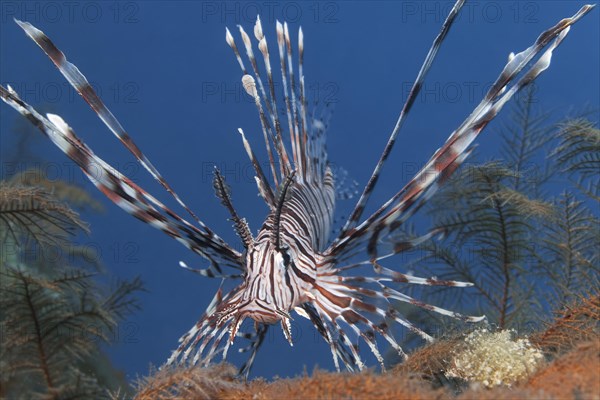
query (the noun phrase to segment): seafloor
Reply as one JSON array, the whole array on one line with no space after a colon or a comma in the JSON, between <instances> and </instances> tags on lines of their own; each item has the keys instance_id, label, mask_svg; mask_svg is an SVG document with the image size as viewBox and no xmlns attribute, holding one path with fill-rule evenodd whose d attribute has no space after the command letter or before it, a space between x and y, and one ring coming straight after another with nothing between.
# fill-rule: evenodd
<instances>
[{"instance_id":1,"label":"seafloor","mask_svg":"<svg viewBox=\"0 0 600 400\"><path fill-rule=\"evenodd\" d=\"M580 300L558 313L553 323L529 337L530 341L544 353L545 359L537 370L526 378L507 386L485 387L478 383L446 378L444 372L448 370L453 351L462 339L457 337L440 340L411 354L408 361L385 373L367 372L356 374L314 371L311 375L269 382L259 379L246 382L235 379L235 368L230 365L223 364L208 368L177 369L158 372L139 381L137 399L186 398L205 399L420 399L600 399L600 295L596 294Z\"/></svg>"}]
</instances>

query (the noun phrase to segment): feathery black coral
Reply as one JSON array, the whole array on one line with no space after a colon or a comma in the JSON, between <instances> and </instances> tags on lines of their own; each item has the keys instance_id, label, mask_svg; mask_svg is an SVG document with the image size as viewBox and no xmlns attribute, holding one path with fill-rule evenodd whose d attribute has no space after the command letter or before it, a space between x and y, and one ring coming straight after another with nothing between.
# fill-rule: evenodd
<instances>
[{"instance_id":1,"label":"feathery black coral","mask_svg":"<svg viewBox=\"0 0 600 400\"><path fill-rule=\"evenodd\" d=\"M111 343L118 321L139 306L132 295L143 288L140 279L118 283L112 288L102 288L95 279L99 272L95 268L71 266L67 256L44 258L41 254L56 248L65 249L74 245L70 240L77 231L87 232L87 226L69 206L59 201L41 187L15 186L0 182L0 302L0 398L108 398L108 389L115 389L120 385L126 387L102 354L100 343Z\"/></svg>"}]
</instances>

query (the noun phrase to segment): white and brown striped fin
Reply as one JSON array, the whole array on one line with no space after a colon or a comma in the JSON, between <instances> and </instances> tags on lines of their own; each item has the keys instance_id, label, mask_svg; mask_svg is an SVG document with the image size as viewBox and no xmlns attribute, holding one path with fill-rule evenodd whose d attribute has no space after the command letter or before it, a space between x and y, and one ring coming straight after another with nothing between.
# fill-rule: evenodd
<instances>
[{"instance_id":1,"label":"white and brown striped fin","mask_svg":"<svg viewBox=\"0 0 600 400\"><path fill-rule=\"evenodd\" d=\"M434 40L419 71L406 100L393 130L374 170L359 199L342 230L338 239L344 237L359 221L379 178L382 169L385 162L389 156L407 115L411 109L413 104L419 93L426 77L441 46L451 27L464 4L464 0L457 0L446 19L439 33Z\"/></svg>"},{"instance_id":2,"label":"white and brown striped fin","mask_svg":"<svg viewBox=\"0 0 600 400\"><path fill-rule=\"evenodd\" d=\"M583 6L573 17L564 19L554 26L541 34L532 46L511 58L492 87L470 116L452 133L446 142L408 184L356 228L351 229L339 237L330 248L330 254L339 255L346 247L355 248L357 242L364 244L365 235L368 239L367 249L372 259L377 259L377 244L380 237L384 237L395 230L423 204L437 189L442 181L448 178L462 163L469 153L469 147L482 130L498 113L506 103L520 89L530 83L549 66L553 50L560 44L569 31L569 27L591 10L593 6ZM522 77L509 89L509 85L542 50L549 45L546 51L524 72Z\"/></svg>"},{"instance_id":3,"label":"white and brown striped fin","mask_svg":"<svg viewBox=\"0 0 600 400\"><path fill-rule=\"evenodd\" d=\"M243 277L243 274L237 273L239 274L224 274L216 269L215 265L211 264L206 268L199 269L190 267L184 261L180 261L179 266L184 269L197 274L201 276L212 278L233 279L238 279Z\"/></svg>"},{"instance_id":4,"label":"white and brown striped fin","mask_svg":"<svg viewBox=\"0 0 600 400\"><path fill-rule=\"evenodd\" d=\"M269 327L270 326L262 323L255 323L254 325L255 333L249 336L247 335L243 336L251 341L250 345L244 348L239 349L239 352L250 352L248 358L242 365L239 370L239 375L247 379L256 357L258 351L265 339Z\"/></svg>"},{"instance_id":5,"label":"white and brown striped fin","mask_svg":"<svg viewBox=\"0 0 600 400\"><path fill-rule=\"evenodd\" d=\"M196 324L185 334L179 340L179 346L172 353L165 365L186 363L206 366L210 364L218 354L222 354L224 360L235 338L250 340L249 344L238 349L239 352L249 353L248 357L239 370L239 375L247 378L258 351L264 340L269 325L261 323L254 323L254 333L240 333L239 329L244 319L235 313L240 304L240 286L223 295L223 282L206 310Z\"/></svg>"},{"instance_id":6,"label":"white and brown striped fin","mask_svg":"<svg viewBox=\"0 0 600 400\"><path fill-rule=\"evenodd\" d=\"M340 371L339 360L347 367L349 371L353 371L356 364L356 360L350 351L344 346L343 342L337 334L333 334L333 330L327 320L324 320L319 314L316 308L310 303L305 303L299 307L299 308L311 322L324 339L329 344L336 369L339 372Z\"/></svg>"},{"instance_id":7,"label":"white and brown striped fin","mask_svg":"<svg viewBox=\"0 0 600 400\"><path fill-rule=\"evenodd\" d=\"M331 337L338 335L339 322L343 322L354 332L356 339L364 341L381 364L383 360L377 346L376 335L382 336L401 356L406 357L390 330L386 320L392 320L428 341L434 340L431 336L397 313L391 300L407 303L420 308L467 322L477 322L483 320L484 316L468 316L423 302L395 290L389 284L414 284L436 286L468 287L470 283L429 278L421 278L406 274L402 274L384 267L379 267L378 276L344 276L340 274L341 270L331 266L331 272L320 274L312 294L317 313L329 324L324 324L313 316L308 316L331 347L337 369L337 347L345 348L355 358L355 363L350 367L352 371L355 365L360 370L362 365L358 356L358 343L353 345L347 336L340 336L340 342L332 342Z\"/></svg>"},{"instance_id":8,"label":"white and brown striped fin","mask_svg":"<svg viewBox=\"0 0 600 400\"><path fill-rule=\"evenodd\" d=\"M235 317L230 313L224 318L222 314L237 301L235 294L240 294L236 290L223 294L222 283L213 299L200 319L190 330L179 339L180 345L173 352L165 364L181 363L190 362L194 364L200 362L207 365L214 356L221 343L224 336L230 329L231 324ZM205 355L204 352L207 348L209 350ZM223 347L220 351L224 351Z\"/></svg>"},{"instance_id":9,"label":"white and brown striped fin","mask_svg":"<svg viewBox=\"0 0 600 400\"><path fill-rule=\"evenodd\" d=\"M95 91L92 86L76 66L68 61L64 53L40 30L29 23L15 19L15 21L36 44L41 48L71 85L83 98L102 121L134 156L141 164L175 199L192 217L205 231L210 232L210 230L181 199L150 161L142 152Z\"/></svg>"},{"instance_id":10,"label":"white and brown striped fin","mask_svg":"<svg viewBox=\"0 0 600 400\"><path fill-rule=\"evenodd\" d=\"M213 275L207 273L206 276L215 276L222 273L221 265L230 267L244 271L242 255L230 247L218 236L210 231L206 233L188 222L136 184L93 153L91 149L77 137L74 131L58 115L48 114L48 118L41 115L33 108L22 100L14 90L0 86L0 98L26 118L54 143L61 150L79 166L91 182L115 204L130 214L167 234L194 252L201 255L210 261Z\"/></svg>"},{"instance_id":11,"label":"white and brown striped fin","mask_svg":"<svg viewBox=\"0 0 600 400\"><path fill-rule=\"evenodd\" d=\"M378 246L378 250L381 254L374 260L377 262L401 253L413 250L422 244L437 236L441 238L446 232L440 228L436 228L425 234L414 237L398 237L395 235L389 235L388 237L380 239ZM359 267L365 265L372 265L373 261L370 257L347 265L343 263L350 259L355 259L364 254L364 250L359 247L356 251L352 252L353 247L346 248L344 254L336 259L336 273ZM360 240L354 243L361 245Z\"/></svg>"},{"instance_id":12,"label":"white and brown striped fin","mask_svg":"<svg viewBox=\"0 0 600 400\"><path fill-rule=\"evenodd\" d=\"M284 100L286 111L286 115L288 123L288 129L291 143L294 150L295 158L294 160L300 177L304 177L304 165L302 161L303 156L298 133L294 126L294 120L292 116L292 105L290 93L293 89L288 86L288 69L289 67L286 61L285 41L283 25L278 21L276 21L276 31L282 83Z\"/></svg>"},{"instance_id":13,"label":"white and brown striped fin","mask_svg":"<svg viewBox=\"0 0 600 400\"><path fill-rule=\"evenodd\" d=\"M304 153L308 160L306 161L307 169L305 176L308 177L322 177L325 171L319 171L319 167L312 162L311 153L309 149L308 138L308 132L309 128L307 118L307 109L305 83L305 79L303 70L304 54L304 35L301 27L298 28L298 58L299 90L300 123L303 144L305 149Z\"/></svg>"},{"instance_id":14,"label":"white and brown striped fin","mask_svg":"<svg viewBox=\"0 0 600 400\"><path fill-rule=\"evenodd\" d=\"M272 139L274 142L280 159L282 180L286 177L293 168L290 162L282 136L281 124L278 113L275 87L273 79L269 50L266 37L264 37L260 16L258 16L253 30L255 37L258 42L258 47L263 57L263 61L267 75L267 79L269 87L269 91L268 96L265 91L259 69L254 59L250 39L241 26L239 28L248 51L247 53L252 62L254 72L259 84L270 119L270 121L276 133Z\"/></svg>"},{"instance_id":15,"label":"white and brown striped fin","mask_svg":"<svg viewBox=\"0 0 600 400\"><path fill-rule=\"evenodd\" d=\"M270 126L264 114L261 103L261 100L256 89L255 79L251 75L247 74L242 77L242 83L245 90L253 99L258 111L265 144L269 160L269 162L275 186L276 188L279 183L279 177L274 157L271 148L270 141L273 140L273 135L270 129Z\"/></svg>"},{"instance_id":16,"label":"white and brown striped fin","mask_svg":"<svg viewBox=\"0 0 600 400\"><path fill-rule=\"evenodd\" d=\"M323 124L309 120L303 68L304 46L304 36L302 30L298 30L298 65L294 67L294 51L288 25L277 21L276 26L276 34L282 84L283 100L291 148L292 160L287 156L286 143L283 137L283 123L279 117L273 70L270 58L271 54L259 16L254 26L254 36L257 41L257 46L262 55L263 66L259 66L254 52L252 39L240 25L239 30L247 58L251 66L251 71L246 67L234 38L228 28L226 32L226 41L233 50L243 73L242 83L247 93L253 98L258 112L275 188L286 179L291 170L298 170L298 181L321 184L324 177L327 163L327 156L324 150L324 137ZM267 87L261 74L262 67L266 73ZM273 147L279 160L274 160ZM266 185L260 177L262 187Z\"/></svg>"},{"instance_id":17,"label":"white and brown striped fin","mask_svg":"<svg viewBox=\"0 0 600 400\"><path fill-rule=\"evenodd\" d=\"M293 58L291 40L287 22L284 21L283 26L283 39L285 46L285 53L287 56L287 70L289 81L289 91L290 101L292 108L292 113L294 133L299 156L300 156L299 165L300 176L305 179L308 174L308 168L306 156L306 149L303 132L300 126L299 108L296 98L296 89L297 87L295 79Z\"/></svg>"},{"instance_id":18,"label":"white and brown striped fin","mask_svg":"<svg viewBox=\"0 0 600 400\"><path fill-rule=\"evenodd\" d=\"M268 81L270 86L268 96L264 87L259 69L254 54L250 37L245 31L242 26L238 26L246 52L246 54L252 66L254 78L243 67L243 63L240 63L244 75L242 79L243 85L246 91L254 100L258 111L266 147L275 184L276 187L279 181L284 179L292 168L281 135L280 123L276 111L276 104L274 96L274 89L268 56L268 49L266 45L266 38L262 37L262 27L259 20L254 30L257 39L259 42L258 47L262 54L266 65ZM226 34L226 38L229 45L236 51L235 40L227 28ZM270 142L272 142L278 157L279 171L277 171L275 162L271 148ZM266 114L263 109L263 104L265 105L267 112ZM258 83L258 91L255 84Z\"/></svg>"},{"instance_id":19,"label":"white and brown striped fin","mask_svg":"<svg viewBox=\"0 0 600 400\"><path fill-rule=\"evenodd\" d=\"M261 166L250 145L242 129L238 127L238 131L242 138L243 145L256 173L255 179L261 196L272 210L274 210L276 206L276 201L275 196L266 176L263 171Z\"/></svg>"}]
</instances>

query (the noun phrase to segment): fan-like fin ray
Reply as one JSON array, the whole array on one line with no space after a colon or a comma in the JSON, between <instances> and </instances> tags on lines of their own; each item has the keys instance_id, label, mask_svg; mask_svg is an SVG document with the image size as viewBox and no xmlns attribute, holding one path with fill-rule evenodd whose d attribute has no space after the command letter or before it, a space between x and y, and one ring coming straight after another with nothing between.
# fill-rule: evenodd
<instances>
[{"instance_id":1,"label":"fan-like fin ray","mask_svg":"<svg viewBox=\"0 0 600 400\"><path fill-rule=\"evenodd\" d=\"M413 84L393 130L374 170L359 199L342 230L340 234L340 238L344 237L347 233L349 229L353 228L359 220L377 182L382 169L385 162L389 156L404 122L406 117L419 93L426 77L440 48L452 25L464 4L464 0L458 0L454 5L446 19L438 35L434 40Z\"/></svg>"},{"instance_id":2,"label":"fan-like fin ray","mask_svg":"<svg viewBox=\"0 0 600 400\"><path fill-rule=\"evenodd\" d=\"M205 231L211 232L209 228L205 225L181 199L150 161L142 152L95 91L92 86L76 66L68 61L65 55L43 32L27 22L23 22L15 19L15 21L36 44L41 48L71 85L84 99L103 122L144 167L175 199L193 218Z\"/></svg>"},{"instance_id":3,"label":"fan-like fin ray","mask_svg":"<svg viewBox=\"0 0 600 400\"><path fill-rule=\"evenodd\" d=\"M91 182L114 203L130 214L167 234L183 244L192 251L210 260L212 270L221 273L221 264L240 270L244 270L241 254L230 247L219 237L211 232L205 232L191 224L175 213L154 197L93 153L93 151L78 138L73 130L57 115L49 114L48 118L44 117L24 101L10 88L0 87L0 98L30 121L60 149L79 166Z\"/></svg>"},{"instance_id":4,"label":"fan-like fin ray","mask_svg":"<svg viewBox=\"0 0 600 400\"><path fill-rule=\"evenodd\" d=\"M469 153L469 147L479 134L513 96L519 90L530 83L549 66L553 50L560 44L569 31L569 27L590 11L593 6L584 6L572 17L561 20L558 24L542 33L533 45L517 55L512 55L497 80L480 103L471 114L449 137L443 147L439 149L410 182L361 224L339 236L329 249L328 253L337 256L346 251L346 248L357 248L357 243L364 244L364 238L368 237L367 249L373 260L377 259L377 244L380 238L395 230L434 194L441 182L449 177L462 163ZM548 48L541 56L509 90L509 85L535 57L549 44Z\"/></svg>"}]
</instances>

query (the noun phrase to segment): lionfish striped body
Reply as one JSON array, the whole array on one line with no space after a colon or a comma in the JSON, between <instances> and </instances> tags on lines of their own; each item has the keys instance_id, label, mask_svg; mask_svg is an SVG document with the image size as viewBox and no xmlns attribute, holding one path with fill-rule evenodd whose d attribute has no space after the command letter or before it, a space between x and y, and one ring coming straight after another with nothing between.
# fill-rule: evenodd
<instances>
[{"instance_id":1,"label":"lionfish striped body","mask_svg":"<svg viewBox=\"0 0 600 400\"><path fill-rule=\"evenodd\" d=\"M350 371L364 367L358 349L358 341L363 340L383 366L383 358L378 349L377 336L381 337L399 353L404 354L387 324L395 322L431 341L430 336L412 324L395 310L392 301L406 302L425 309L468 321L480 321L483 317L466 316L419 301L393 288L396 283L466 287L469 283L406 275L383 266L382 260L411 248L439 233L432 231L416 239L401 239L394 233L466 159L472 142L517 91L532 81L549 66L552 52L566 36L570 26L592 9L586 5L574 15L542 33L533 45L520 53L510 55L508 62L482 101L409 183L371 215L361 221L362 214L407 114L441 45L464 2L460 0L453 7L428 53L381 157L341 233L330 244L335 198L334 176L328 165L325 147L325 123L308 112L303 69L304 46L302 29L298 34L297 64L293 62L295 50L286 24L277 23L277 44L283 93L276 95L270 49L259 18L253 31L267 76L261 76L251 38L240 26L240 32L250 72L230 31L226 30L226 41L233 50L243 73L242 84L254 101L259 115L274 185L270 183L243 131L239 130L246 151L255 169L258 192L271 210L255 238L246 221L237 214L228 186L219 171L215 169L214 186L218 197L230 213L235 229L245 248L244 252L237 252L204 224L180 199L104 104L83 75L43 33L27 22L16 22L45 52L106 125L190 215L195 223L187 221L94 154L58 115L43 116L22 100L14 90L0 86L0 97L24 116L82 168L94 185L125 211L166 233L209 261L208 268L194 271L204 276L241 280L237 287L226 293L220 288L203 316L181 340L167 363L189 361L209 364L221 351L224 357L236 337L250 338L249 357L241 372L247 374L269 326L279 323L291 344L291 311L310 320L329 345L338 371L341 363ZM239 327L246 318L254 321L254 333L242 334ZM372 275L352 275L347 271L371 265ZM283 110L286 117L280 121L278 107ZM361 254L368 255L355 263Z\"/></svg>"}]
</instances>

